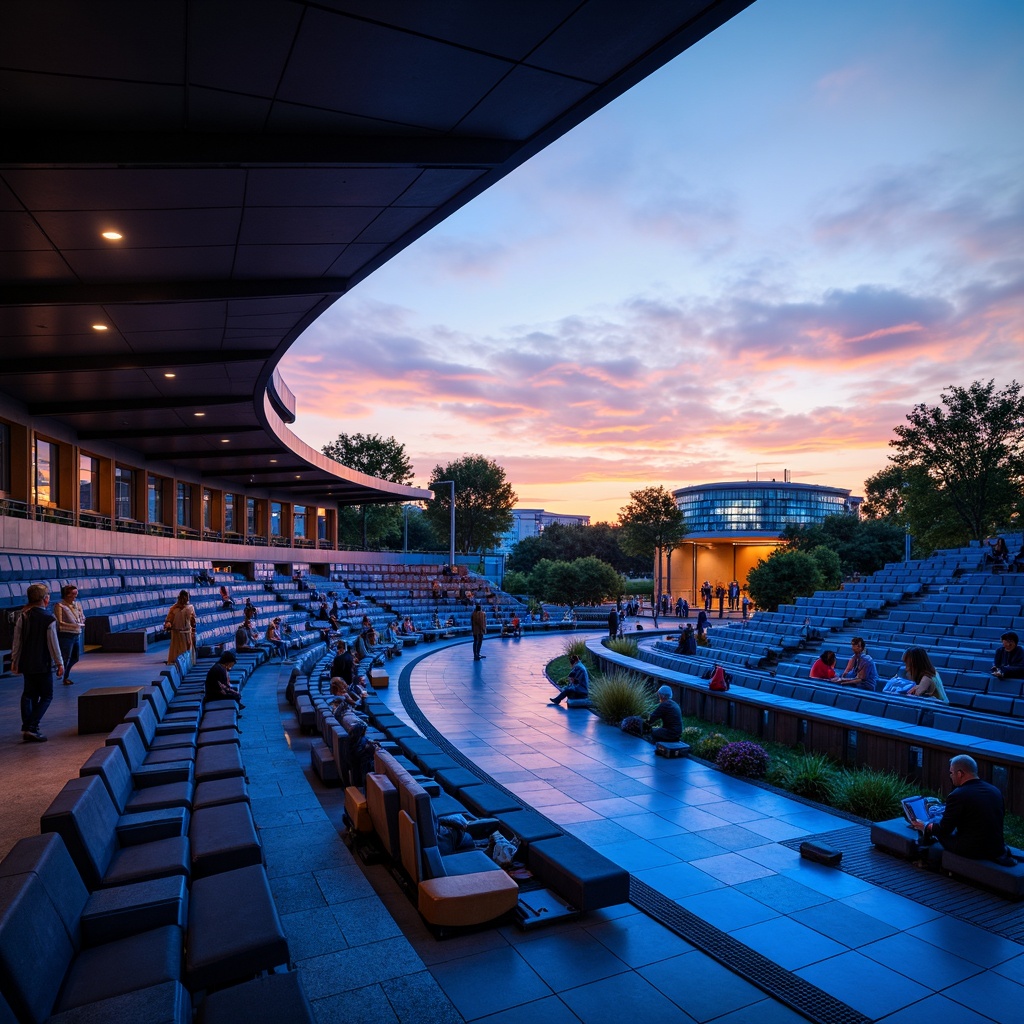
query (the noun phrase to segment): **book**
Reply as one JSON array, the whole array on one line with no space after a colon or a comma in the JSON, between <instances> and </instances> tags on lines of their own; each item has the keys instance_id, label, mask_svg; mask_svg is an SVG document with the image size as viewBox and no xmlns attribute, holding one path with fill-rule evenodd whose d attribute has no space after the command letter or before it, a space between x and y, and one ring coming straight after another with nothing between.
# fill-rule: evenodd
<instances>
[{"instance_id":1,"label":"book","mask_svg":"<svg viewBox=\"0 0 1024 1024\"><path fill-rule=\"evenodd\" d=\"M920 821L925 824L936 824L941 820L944 810L944 805L939 797L925 797L919 795L905 798L901 802L904 815L911 826L915 820Z\"/></svg>"}]
</instances>

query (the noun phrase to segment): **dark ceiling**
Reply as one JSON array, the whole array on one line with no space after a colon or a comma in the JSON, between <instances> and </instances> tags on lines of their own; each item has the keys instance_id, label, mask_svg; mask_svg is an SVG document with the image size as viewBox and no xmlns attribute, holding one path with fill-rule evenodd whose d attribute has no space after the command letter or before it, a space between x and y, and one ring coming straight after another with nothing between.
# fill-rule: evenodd
<instances>
[{"instance_id":1,"label":"dark ceiling","mask_svg":"<svg viewBox=\"0 0 1024 1024\"><path fill-rule=\"evenodd\" d=\"M26 407L27 414L64 421L82 441L110 441L226 485L260 484L323 504L421 497L428 493L379 481L331 464L289 432L293 403L274 368L294 339L335 300L406 246L526 159L752 2L581 0L319 0L6 0L0 12L0 281L0 390Z\"/></svg>"}]
</instances>

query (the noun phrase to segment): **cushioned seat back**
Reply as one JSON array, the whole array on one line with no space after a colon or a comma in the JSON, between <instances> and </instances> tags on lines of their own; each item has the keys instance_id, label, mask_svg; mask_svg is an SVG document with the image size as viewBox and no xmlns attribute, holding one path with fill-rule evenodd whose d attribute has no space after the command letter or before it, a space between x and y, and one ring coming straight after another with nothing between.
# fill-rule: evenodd
<instances>
[{"instance_id":1,"label":"cushioned seat back","mask_svg":"<svg viewBox=\"0 0 1024 1024\"><path fill-rule=\"evenodd\" d=\"M374 829L389 855L394 858L399 855L398 815L399 811L399 800L397 791L387 776L376 773L369 773L366 778L366 796L367 806Z\"/></svg>"},{"instance_id":2,"label":"cushioned seat back","mask_svg":"<svg viewBox=\"0 0 1024 1024\"><path fill-rule=\"evenodd\" d=\"M351 712L343 714L340 724L347 734L349 733L356 724L364 724L362 719L353 713Z\"/></svg>"},{"instance_id":3,"label":"cushioned seat back","mask_svg":"<svg viewBox=\"0 0 1024 1024\"><path fill-rule=\"evenodd\" d=\"M117 848L116 827L119 816L101 779L96 776L69 780L42 816L41 832L55 832L61 836L83 880L90 890L99 888Z\"/></svg>"},{"instance_id":4,"label":"cushioned seat back","mask_svg":"<svg viewBox=\"0 0 1024 1024\"><path fill-rule=\"evenodd\" d=\"M414 884L418 884L422 878L421 861L421 853L417 833L416 824L406 811L402 810L399 813L399 834L402 866Z\"/></svg>"},{"instance_id":5,"label":"cushioned seat back","mask_svg":"<svg viewBox=\"0 0 1024 1024\"><path fill-rule=\"evenodd\" d=\"M143 764L147 756L147 752L141 736L137 728L132 723L123 723L114 728L107 737L105 742L107 746L115 746L121 749L128 763L131 773L137 771Z\"/></svg>"},{"instance_id":6,"label":"cushioned seat back","mask_svg":"<svg viewBox=\"0 0 1024 1024\"><path fill-rule=\"evenodd\" d=\"M130 709L124 716L124 722L133 724L137 729L146 747L150 747L156 734L157 719L151 705L144 703L138 707Z\"/></svg>"},{"instance_id":7,"label":"cushioned seat back","mask_svg":"<svg viewBox=\"0 0 1024 1024\"><path fill-rule=\"evenodd\" d=\"M49 1017L61 984L76 951L62 919L48 895L43 881L36 873L0 877L0 989L19 1021L40 1024Z\"/></svg>"},{"instance_id":8,"label":"cushioned seat back","mask_svg":"<svg viewBox=\"0 0 1024 1024\"><path fill-rule=\"evenodd\" d=\"M80 769L80 777L86 777L95 775L102 779L119 813L123 814L133 790L132 777L122 750L115 746L104 746L94 751Z\"/></svg>"},{"instance_id":9,"label":"cushioned seat back","mask_svg":"<svg viewBox=\"0 0 1024 1024\"><path fill-rule=\"evenodd\" d=\"M50 899L62 920L69 937L76 949L81 945L81 915L89 898L89 894L60 836L53 832L32 836L19 840L0 864L0 877L33 874L39 877Z\"/></svg>"}]
</instances>

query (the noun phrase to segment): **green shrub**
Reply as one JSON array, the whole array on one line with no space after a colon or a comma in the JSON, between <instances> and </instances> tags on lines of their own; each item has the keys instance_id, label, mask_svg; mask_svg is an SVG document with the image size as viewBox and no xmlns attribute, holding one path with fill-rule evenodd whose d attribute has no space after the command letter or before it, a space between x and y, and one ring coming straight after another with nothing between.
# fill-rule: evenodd
<instances>
[{"instance_id":1,"label":"green shrub","mask_svg":"<svg viewBox=\"0 0 1024 1024\"><path fill-rule=\"evenodd\" d=\"M715 762L719 768L733 775L757 779L764 778L768 768L769 758L765 749L758 744L750 741L737 741L728 743L720 749Z\"/></svg>"},{"instance_id":2,"label":"green shrub","mask_svg":"<svg viewBox=\"0 0 1024 1024\"><path fill-rule=\"evenodd\" d=\"M720 733L714 732L703 737L693 748L693 753L699 757L712 762L716 761L719 753L729 742L728 738Z\"/></svg>"},{"instance_id":3,"label":"green shrub","mask_svg":"<svg viewBox=\"0 0 1024 1024\"><path fill-rule=\"evenodd\" d=\"M617 725L624 718L635 715L645 717L653 710L658 701L653 687L647 679L635 673L617 669L605 674L595 674L589 688L591 704L604 721Z\"/></svg>"},{"instance_id":4,"label":"green shrub","mask_svg":"<svg viewBox=\"0 0 1024 1024\"><path fill-rule=\"evenodd\" d=\"M626 657L634 658L638 658L639 654L639 649L636 641L627 637L625 638L612 638L606 642L606 647L613 652Z\"/></svg>"},{"instance_id":5,"label":"green shrub","mask_svg":"<svg viewBox=\"0 0 1024 1024\"><path fill-rule=\"evenodd\" d=\"M835 806L872 821L878 821L900 816L902 812L900 799L917 793L917 788L906 782L894 773L867 769L844 771L838 775L835 796Z\"/></svg>"},{"instance_id":6,"label":"green shrub","mask_svg":"<svg viewBox=\"0 0 1024 1024\"><path fill-rule=\"evenodd\" d=\"M701 741L706 731L698 726L686 726L682 731L681 740L692 747Z\"/></svg>"},{"instance_id":7,"label":"green shrub","mask_svg":"<svg viewBox=\"0 0 1024 1024\"><path fill-rule=\"evenodd\" d=\"M818 753L800 755L793 763L784 766L779 783L784 788L800 796L823 803L831 804L836 793L838 781L838 771L826 755Z\"/></svg>"},{"instance_id":8,"label":"green shrub","mask_svg":"<svg viewBox=\"0 0 1024 1024\"><path fill-rule=\"evenodd\" d=\"M592 667L592 662L590 654L586 646L586 641L579 638L570 638L565 641L563 649L563 654L567 659L574 656L583 662L588 668Z\"/></svg>"}]
</instances>

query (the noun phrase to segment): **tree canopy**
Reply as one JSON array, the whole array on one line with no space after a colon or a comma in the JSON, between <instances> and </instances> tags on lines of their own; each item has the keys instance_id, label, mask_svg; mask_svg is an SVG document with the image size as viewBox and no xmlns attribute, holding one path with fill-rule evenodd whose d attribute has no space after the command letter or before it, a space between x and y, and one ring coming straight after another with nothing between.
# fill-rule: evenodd
<instances>
[{"instance_id":1,"label":"tree canopy","mask_svg":"<svg viewBox=\"0 0 1024 1024\"><path fill-rule=\"evenodd\" d=\"M554 523L535 536L523 538L514 547L507 563L508 570L528 574L541 559L571 561L592 555L622 573L650 573L650 558L625 554L620 547L621 528L607 523L588 525L570 525Z\"/></svg>"},{"instance_id":2,"label":"tree canopy","mask_svg":"<svg viewBox=\"0 0 1024 1024\"><path fill-rule=\"evenodd\" d=\"M748 589L751 597L758 608L768 611L775 611L780 604L792 604L796 597L810 595L822 588L822 574L817 560L810 553L779 547L766 558L761 560L748 574Z\"/></svg>"},{"instance_id":3,"label":"tree canopy","mask_svg":"<svg viewBox=\"0 0 1024 1024\"><path fill-rule=\"evenodd\" d=\"M344 466L391 482L408 485L412 483L413 475L412 464L404 445L393 437L385 438L378 434L340 433L336 440L323 446L321 450L323 454ZM391 503L344 506L338 510L338 543L345 547L377 547L393 542L396 536L401 540L402 526L401 504L397 502Z\"/></svg>"},{"instance_id":4,"label":"tree canopy","mask_svg":"<svg viewBox=\"0 0 1024 1024\"><path fill-rule=\"evenodd\" d=\"M506 590L514 582L526 584L525 589L538 600L572 605L587 604L599 604L609 598L614 598L623 592L622 576L606 563L591 555L571 561L543 559L538 562L528 576L524 577L517 573L512 581L506 576Z\"/></svg>"},{"instance_id":5,"label":"tree canopy","mask_svg":"<svg viewBox=\"0 0 1024 1024\"><path fill-rule=\"evenodd\" d=\"M1016 380L998 390L993 379L966 387L951 386L942 392L940 406L916 405L907 416L907 424L896 426L890 465L867 481L866 515L906 524L918 540L927 539L927 546L945 546L982 538L1011 524L1021 511L1024 488L1024 397Z\"/></svg>"},{"instance_id":6,"label":"tree canopy","mask_svg":"<svg viewBox=\"0 0 1024 1024\"><path fill-rule=\"evenodd\" d=\"M685 536L687 531L683 515L671 493L663 486L644 488L630 493L630 502L619 512L619 524L621 528L620 545L627 554L650 558L657 554L660 567L660 554Z\"/></svg>"},{"instance_id":7,"label":"tree canopy","mask_svg":"<svg viewBox=\"0 0 1024 1024\"><path fill-rule=\"evenodd\" d=\"M788 525L781 536L790 549L810 553L822 545L838 555L839 573L868 575L882 568L886 563L902 559L904 552L904 529L897 523L875 519L861 519L854 515L842 513L826 517L820 524ZM838 587L840 580L831 585L827 580L823 583L826 590Z\"/></svg>"},{"instance_id":8,"label":"tree canopy","mask_svg":"<svg viewBox=\"0 0 1024 1024\"><path fill-rule=\"evenodd\" d=\"M448 538L450 531L450 488L446 485L439 485L439 481L450 480L455 481L455 548L465 554L493 546L501 533L509 529L512 523L511 511L518 499L510 483L506 481L504 467L481 455L468 455L442 466L436 465L427 486L435 492L435 498L426 503L425 514L438 537Z\"/></svg>"}]
</instances>

